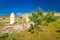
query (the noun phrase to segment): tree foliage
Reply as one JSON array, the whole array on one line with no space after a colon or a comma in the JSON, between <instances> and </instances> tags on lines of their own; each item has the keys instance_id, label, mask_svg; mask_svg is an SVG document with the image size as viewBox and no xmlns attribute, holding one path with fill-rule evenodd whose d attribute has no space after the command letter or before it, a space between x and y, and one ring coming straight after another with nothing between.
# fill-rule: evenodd
<instances>
[{"instance_id":1,"label":"tree foliage","mask_svg":"<svg viewBox=\"0 0 60 40\"><path fill-rule=\"evenodd\" d=\"M55 14L55 12L52 12L48 11L45 16L43 12L39 7L37 10L37 12L34 12L34 10L31 14L31 16L29 16L30 20L36 24L34 25L42 25L42 24L51 22L56 21L57 17L53 14Z\"/></svg>"},{"instance_id":2,"label":"tree foliage","mask_svg":"<svg viewBox=\"0 0 60 40\"><path fill-rule=\"evenodd\" d=\"M47 23L48 21L48 23L51 22L58 20L57 19L57 18L54 14L56 13L54 12L49 12L48 10L48 12L44 17Z\"/></svg>"}]
</instances>

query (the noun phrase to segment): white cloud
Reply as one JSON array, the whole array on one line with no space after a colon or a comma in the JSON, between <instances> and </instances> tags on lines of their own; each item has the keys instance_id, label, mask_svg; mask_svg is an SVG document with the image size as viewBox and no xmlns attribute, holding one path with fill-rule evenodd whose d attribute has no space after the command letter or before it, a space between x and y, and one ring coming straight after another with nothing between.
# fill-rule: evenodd
<instances>
[{"instance_id":1,"label":"white cloud","mask_svg":"<svg viewBox=\"0 0 60 40\"><path fill-rule=\"evenodd\" d=\"M20 16L22 14L30 14L28 13L20 13L20 12L15 15Z\"/></svg>"},{"instance_id":2,"label":"white cloud","mask_svg":"<svg viewBox=\"0 0 60 40\"><path fill-rule=\"evenodd\" d=\"M21 15L23 13L17 13L17 16Z\"/></svg>"}]
</instances>

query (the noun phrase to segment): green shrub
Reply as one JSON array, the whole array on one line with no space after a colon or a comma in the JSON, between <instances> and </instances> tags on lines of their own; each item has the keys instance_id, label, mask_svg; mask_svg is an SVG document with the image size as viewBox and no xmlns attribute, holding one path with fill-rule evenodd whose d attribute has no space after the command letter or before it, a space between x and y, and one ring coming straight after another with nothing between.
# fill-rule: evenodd
<instances>
[{"instance_id":1,"label":"green shrub","mask_svg":"<svg viewBox=\"0 0 60 40\"><path fill-rule=\"evenodd\" d=\"M56 30L56 32L60 33L60 30Z\"/></svg>"}]
</instances>

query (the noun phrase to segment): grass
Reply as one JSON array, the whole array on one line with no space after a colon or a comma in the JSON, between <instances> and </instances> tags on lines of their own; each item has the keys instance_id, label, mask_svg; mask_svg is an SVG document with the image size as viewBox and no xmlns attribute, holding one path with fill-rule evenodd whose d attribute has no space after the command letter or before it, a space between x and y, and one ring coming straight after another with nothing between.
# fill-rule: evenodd
<instances>
[{"instance_id":1,"label":"grass","mask_svg":"<svg viewBox=\"0 0 60 40\"><path fill-rule=\"evenodd\" d=\"M34 30L32 32L28 31L29 29L24 30L17 33L19 35L18 40L60 40L60 19L57 20L57 21L49 23L47 26L44 26L44 25L41 27L42 31L40 30L39 32L38 29L34 28ZM16 22L21 22L26 21L22 19L18 19L20 20L16 20ZM3 38L5 39L3 40L9 40L7 39L11 40L10 39L12 40L11 37L12 39L11 35L7 37L8 39ZM12 36L15 37L17 36ZM3 24L2 23L2 25L3 25ZM0 40L1 40L1 39L0 38Z\"/></svg>"},{"instance_id":2,"label":"grass","mask_svg":"<svg viewBox=\"0 0 60 40\"><path fill-rule=\"evenodd\" d=\"M1 19L0 20L0 27L9 25L9 16L0 16L0 18L3 18Z\"/></svg>"},{"instance_id":3,"label":"grass","mask_svg":"<svg viewBox=\"0 0 60 40\"><path fill-rule=\"evenodd\" d=\"M60 33L55 31L59 29L55 27L50 28L52 27L42 26L44 27L41 27L43 31L39 31L36 29L34 29L34 33L32 33L28 31L30 29L27 29L17 33L19 35L18 40L60 40ZM8 40L9 39L10 40L11 38L11 40L15 37L18 37L15 35L16 36L11 35L7 37L6 36L7 39L4 38L4 40Z\"/></svg>"},{"instance_id":4,"label":"grass","mask_svg":"<svg viewBox=\"0 0 60 40\"><path fill-rule=\"evenodd\" d=\"M60 40L60 21L58 20L60 20L59 18L56 22L52 22L47 25L49 26L42 26L42 31L38 31L37 29L34 29L34 33L29 32L28 30L22 31L18 33L20 36L19 40Z\"/></svg>"},{"instance_id":5,"label":"grass","mask_svg":"<svg viewBox=\"0 0 60 40\"><path fill-rule=\"evenodd\" d=\"M35 28L33 35L32 33L27 31L27 30L17 33L21 35L20 36L19 40L60 40L60 33L55 31L57 30L56 29L58 28L54 28L44 27L43 28L42 27L43 31L37 31Z\"/></svg>"},{"instance_id":6,"label":"grass","mask_svg":"<svg viewBox=\"0 0 60 40\"><path fill-rule=\"evenodd\" d=\"M9 23L7 22L0 21L0 27L9 25Z\"/></svg>"},{"instance_id":7,"label":"grass","mask_svg":"<svg viewBox=\"0 0 60 40\"><path fill-rule=\"evenodd\" d=\"M5 19L0 19L0 27L9 25L9 17L2 17L3 18ZM15 21L15 25L17 23L21 23L26 22L25 19L22 18L22 19L18 17L18 20L16 17ZM0 17L0 18L1 18L1 17Z\"/></svg>"},{"instance_id":8,"label":"grass","mask_svg":"<svg viewBox=\"0 0 60 40\"><path fill-rule=\"evenodd\" d=\"M18 23L26 22L25 21L25 19L21 18L23 19L19 18L14 20Z\"/></svg>"}]
</instances>

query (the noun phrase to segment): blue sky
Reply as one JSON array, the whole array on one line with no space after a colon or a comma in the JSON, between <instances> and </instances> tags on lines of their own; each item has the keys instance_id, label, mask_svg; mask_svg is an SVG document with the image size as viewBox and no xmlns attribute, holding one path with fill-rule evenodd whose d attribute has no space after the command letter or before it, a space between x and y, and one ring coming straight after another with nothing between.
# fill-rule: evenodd
<instances>
[{"instance_id":1,"label":"blue sky","mask_svg":"<svg viewBox=\"0 0 60 40\"><path fill-rule=\"evenodd\" d=\"M43 11L47 12L49 10L53 11L60 12L60 0L0 0L0 15L8 15L12 12L16 13L14 14L21 13L27 13L33 11L31 10L35 10L35 12L38 7L42 8Z\"/></svg>"}]
</instances>

